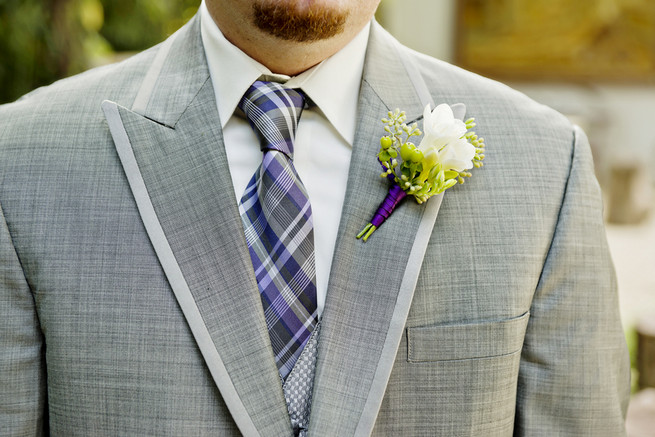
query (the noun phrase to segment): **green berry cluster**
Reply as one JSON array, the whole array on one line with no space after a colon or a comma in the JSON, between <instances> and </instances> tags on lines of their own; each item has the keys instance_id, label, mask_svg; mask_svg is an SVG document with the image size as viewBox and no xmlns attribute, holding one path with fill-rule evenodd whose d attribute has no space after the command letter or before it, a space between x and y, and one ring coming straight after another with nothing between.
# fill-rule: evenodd
<instances>
[{"instance_id":1,"label":"green berry cluster","mask_svg":"<svg viewBox=\"0 0 655 437\"><path fill-rule=\"evenodd\" d=\"M403 163L412 161L421 162L423 155L409 139L415 136L419 136L423 133L418 129L416 122L410 126L405 124L406 116L405 112L397 109L394 112L388 111L388 118L383 118L384 130L389 134L381 138L380 143L380 150L377 156L379 160L386 169L381 175L381 177L387 177L388 175L395 174L395 170L398 165L398 159L399 152Z\"/></svg>"},{"instance_id":2,"label":"green berry cluster","mask_svg":"<svg viewBox=\"0 0 655 437\"><path fill-rule=\"evenodd\" d=\"M473 160L473 166L476 168L480 168L484 165L482 161L483 161L485 156L484 153L485 144L484 143L484 138L477 136L475 132L471 131L467 132L464 138L476 148L476 152L475 156ZM459 184L464 183L464 177L470 177L473 175L468 171L459 172L458 179ZM477 125L474 121L474 118L471 118L467 120L466 119L465 123L467 130L471 129Z\"/></svg>"}]
</instances>

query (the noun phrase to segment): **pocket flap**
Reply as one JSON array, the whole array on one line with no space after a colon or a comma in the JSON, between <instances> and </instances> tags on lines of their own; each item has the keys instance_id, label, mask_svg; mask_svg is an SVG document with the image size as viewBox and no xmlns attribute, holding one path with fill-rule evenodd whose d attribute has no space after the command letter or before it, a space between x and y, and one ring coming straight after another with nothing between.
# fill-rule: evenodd
<instances>
[{"instance_id":1,"label":"pocket flap","mask_svg":"<svg viewBox=\"0 0 655 437\"><path fill-rule=\"evenodd\" d=\"M521 316L515 318L499 321L478 323L416 327L407 328L408 350L408 361L413 362L458 360L490 357L511 354L521 349L529 316L529 311Z\"/></svg>"}]
</instances>

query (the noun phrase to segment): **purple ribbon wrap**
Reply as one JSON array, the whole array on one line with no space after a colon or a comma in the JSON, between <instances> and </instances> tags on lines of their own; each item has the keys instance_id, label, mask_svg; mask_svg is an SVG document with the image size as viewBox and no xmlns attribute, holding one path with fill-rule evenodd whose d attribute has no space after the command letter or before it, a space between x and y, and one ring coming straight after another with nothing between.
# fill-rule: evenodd
<instances>
[{"instance_id":1,"label":"purple ribbon wrap","mask_svg":"<svg viewBox=\"0 0 655 437\"><path fill-rule=\"evenodd\" d=\"M392 183L387 195L376 211L372 219L366 226L357 236L358 239L361 239L365 242L376 229L383 224L386 219L392 214L396 207L407 195L407 194L400 186L396 184L393 178L393 175L389 175L388 178Z\"/></svg>"},{"instance_id":2,"label":"purple ribbon wrap","mask_svg":"<svg viewBox=\"0 0 655 437\"><path fill-rule=\"evenodd\" d=\"M390 189L387 195L376 211L370 223L374 225L377 229L390 216L400 201L406 197L407 193L400 188L395 182Z\"/></svg>"}]
</instances>

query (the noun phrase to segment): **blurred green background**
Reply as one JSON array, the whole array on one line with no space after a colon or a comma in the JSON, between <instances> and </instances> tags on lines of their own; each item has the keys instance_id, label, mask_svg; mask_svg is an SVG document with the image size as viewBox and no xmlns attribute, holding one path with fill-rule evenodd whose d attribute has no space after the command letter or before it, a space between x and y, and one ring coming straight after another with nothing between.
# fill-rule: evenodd
<instances>
[{"instance_id":1,"label":"blurred green background","mask_svg":"<svg viewBox=\"0 0 655 437\"><path fill-rule=\"evenodd\" d=\"M37 87L49 84L56 80L82 71L90 67L110 62L127 53L139 51L156 44L175 31L197 11L201 0L169 0L149 1L127 0L0 0L0 103L10 102Z\"/></svg>"}]
</instances>

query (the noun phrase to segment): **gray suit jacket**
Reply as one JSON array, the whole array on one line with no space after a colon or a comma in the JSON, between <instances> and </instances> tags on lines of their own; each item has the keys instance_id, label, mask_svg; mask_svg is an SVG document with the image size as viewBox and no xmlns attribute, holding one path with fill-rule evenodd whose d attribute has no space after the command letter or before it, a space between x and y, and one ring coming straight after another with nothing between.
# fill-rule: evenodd
<instances>
[{"instance_id":1,"label":"gray suit jacket","mask_svg":"<svg viewBox=\"0 0 655 437\"><path fill-rule=\"evenodd\" d=\"M360 94L358 129L322 325L310 429L310 436L386 435L397 436L621 435L628 394L628 362L618 315L614 275L604 235L599 189L594 179L590 151L585 135L560 115L499 84L403 48L375 23L371 33ZM0 434L16 436L49 432L54 435L291 435L291 430L231 183L213 91L200 40L198 19L194 19L170 40L123 63L97 69L41 89L0 110ZM396 106L407 111L410 119L419 117L426 101L466 104L488 146L486 165L464 184L423 206L406 200L366 244L354 238L387 192L375 156L382 131L379 119Z\"/></svg>"}]
</instances>

